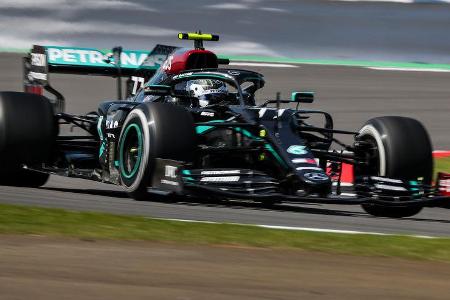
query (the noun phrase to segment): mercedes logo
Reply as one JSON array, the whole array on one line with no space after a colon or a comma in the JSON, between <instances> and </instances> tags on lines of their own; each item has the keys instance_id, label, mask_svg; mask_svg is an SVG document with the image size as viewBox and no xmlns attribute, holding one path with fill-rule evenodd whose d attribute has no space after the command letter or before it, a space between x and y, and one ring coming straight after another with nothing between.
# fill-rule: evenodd
<instances>
[{"instance_id":1,"label":"mercedes logo","mask_svg":"<svg viewBox=\"0 0 450 300\"><path fill-rule=\"evenodd\" d=\"M309 173L305 173L304 176L306 178L313 181L321 181L328 180L328 176L326 174L317 172L307 172Z\"/></svg>"}]
</instances>

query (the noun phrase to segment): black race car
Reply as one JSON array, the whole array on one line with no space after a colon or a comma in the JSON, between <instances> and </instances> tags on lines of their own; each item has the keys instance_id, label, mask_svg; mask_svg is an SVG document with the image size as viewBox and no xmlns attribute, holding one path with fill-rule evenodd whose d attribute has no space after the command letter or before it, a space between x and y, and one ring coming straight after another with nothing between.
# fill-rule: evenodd
<instances>
[{"instance_id":1,"label":"black race car","mask_svg":"<svg viewBox=\"0 0 450 300\"><path fill-rule=\"evenodd\" d=\"M2 184L37 187L45 184L50 174L82 178L123 186L134 199L151 200L154 195L180 195L186 197L199 197L254 200L270 204L279 201L362 205L365 211L375 216L402 217L415 215L425 206L439 205L449 198L440 195L437 187L432 186L433 164L431 143L425 128L415 119L396 116L379 117L370 120L357 132L334 129L331 115L323 111L286 108L286 104L312 103L315 94L308 92L293 92L290 100L272 99L261 102L255 101L255 93L265 85L263 75L252 71L218 67L229 62L203 48L203 40L218 40L218 36L198 33L179 34L180 39L195 40L195 49L188 50L158 44L150 53L142 51L124 51L118 46L109 54L95 49L40 46L34 46L30 54L24 58L24 92L0 92L0 179ZM118 77L118 100L102 102L96 112L80 116L64 113L64 97L49 84L49 73L64 73ZM350 195L341 184L342 164L353 164L354 182ZM59 129L68 124L81 128L86 134L65 133ZM336 134L354 136L354 142L348 146L335 138ZM126 99L122 100L122 77L127 78ZM309 120L316 117L323 118L323 126L315 126ZM339 149L330 149L335 144Z\"/></svg>"}]
</instances>

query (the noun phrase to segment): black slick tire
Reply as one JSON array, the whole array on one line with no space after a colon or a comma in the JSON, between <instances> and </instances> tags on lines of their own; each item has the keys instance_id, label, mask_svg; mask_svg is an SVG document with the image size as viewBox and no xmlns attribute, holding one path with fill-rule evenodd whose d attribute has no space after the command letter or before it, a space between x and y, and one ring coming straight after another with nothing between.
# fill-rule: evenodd
<instances>
[{"instance_id":1,"label":"black slick tire","mask_svg":"<svg viewBox=\"0 0 450 300\"><path fill-rule=\"evenodd\" d=\"M431 184L433 169L432 146L428 133L422 124L418 121L411 118L396 116L386 116L371 119L362 127L357 138L373 144L373 149L376 149L376 158L369 164L368 168L361 168L355 167L355 176L368 175L375 175L405 180L414 180L421 179L424 184ZM396 218L409 217L417 214L422 210L422 206L414 206L406 207L398 206L390 207L371 204L365 204L361 207L368 213L375 216Z\"/></svg>"},{"instance_id":2,"label":"black slick tire","mask_svg":"<svg viewBox=\"0 0 450 300\"><path fill-rule=\"evenodd\" d=\"M51 155L53 148L57 131L54 120L53 107L46 97L33 94L18 92L0 92L0 185L7 185L33 187L37 187L45 184L49 177L48 174L28 170L23 168L24 165L30 165L42 163L48 160Z\"/></svg>"},{"instance_id":3,"label":"black slick tire","mask_svg":"<svg viewBox=\"0 0 450 300\"><path fill-rule=\"evenodd\" d=\"M130 196L137 200L148 200L149 196L147 192L147 188L150 184L156 158L170 159L189 163L193 161L196 144L195 139L195 129L194 122L190 113L182 107L171 104L161 103L143 103L131 111L124 122L119 140L118 150L119 170L121 181L125 187Z\"/></svg>"}]
</instances>

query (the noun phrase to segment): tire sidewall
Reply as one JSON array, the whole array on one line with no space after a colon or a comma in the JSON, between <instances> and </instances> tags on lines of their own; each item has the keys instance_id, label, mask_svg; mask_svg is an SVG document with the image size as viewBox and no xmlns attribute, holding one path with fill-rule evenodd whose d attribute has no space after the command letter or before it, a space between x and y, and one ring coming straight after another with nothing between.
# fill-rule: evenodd
<instances>
[{"instance_id":1,"label":"tire sidewall","mask_svg":"<svg viewBox=\"0 0 450 300\"><path fill-rule=\"evenodd\" d=\"M148 118L142 110L138 109L134 109L129 114L126 119L121 133L119 139L119 144L118 148L119 152L119 171L122 184L126 188L128 192L133 192L141 188L141 184L147 180L150 169L149 165L151 140L148 124ZM129 128L134 125L136 125L140 128L142 143L142 147L138 169L130 176L124 173L124 161L123 144L126 138L125 134Z\"/></svg>"},{"instance_id":2,"label":"tire sidewall","mask_svg":"<svg viewBox=\"0 0 450 300\"><path fill-rule=\"evenodd\" d=\"M378 130L371 124L366 124L359 132L359 137L361 138L365 136L369 136L375 139L377 146L379 158L378 173L377 175L382 176L386 176L387 163L386 150L386 149L381 136Z\"/></svg>"}]
</instances>

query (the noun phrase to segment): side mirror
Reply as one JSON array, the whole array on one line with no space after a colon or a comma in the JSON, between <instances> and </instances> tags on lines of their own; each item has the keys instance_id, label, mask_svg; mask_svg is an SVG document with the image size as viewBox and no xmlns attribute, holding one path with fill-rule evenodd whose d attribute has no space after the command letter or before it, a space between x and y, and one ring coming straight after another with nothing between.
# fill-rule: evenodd
<instances>
[{"instance_id":1,"label":"side mirror","mask_svg":"<svg viewBox=\"0 0 450 300\"><path fill-rule=\"evenodd\" d=\"M292 92L291 96L291 100L292 102L303 103L313 103L314 99L314 92Z\"/></svg>"},{"instance_id":2,"label":"side mirror","mask_svg":"<svg viewBox=\"0 0 450 300\"><path fill-rule=\"evenodd\" d=\"M165 85L149 85L145 87L144 90L145 95L158 95L163 96L170 95L171 93L171 86Z\"/></svg>"}]
</instances>

